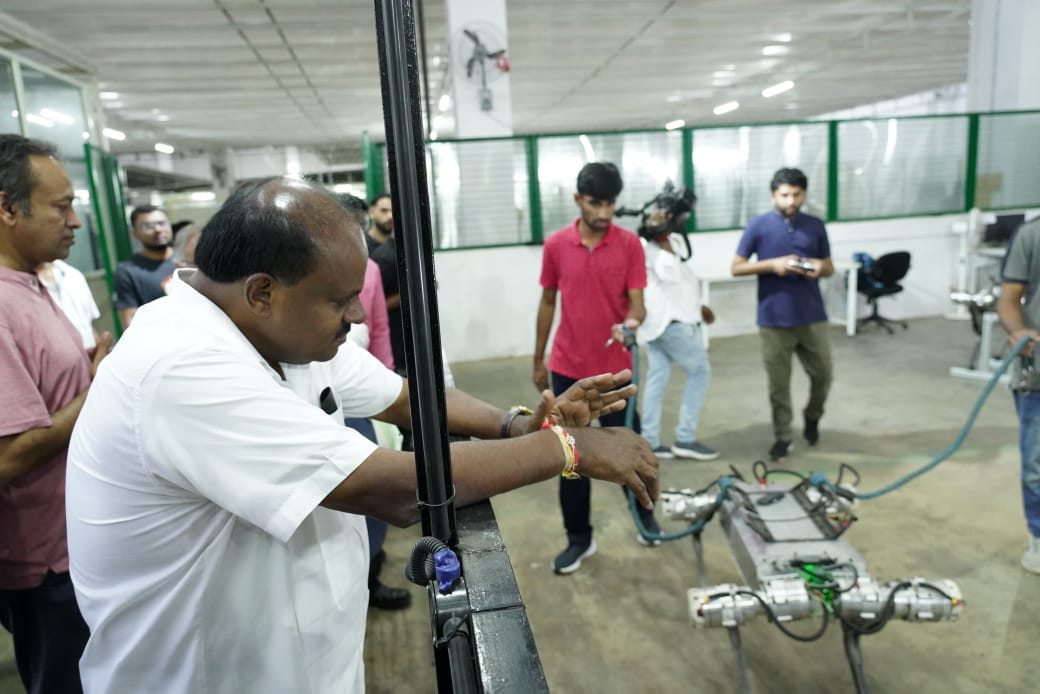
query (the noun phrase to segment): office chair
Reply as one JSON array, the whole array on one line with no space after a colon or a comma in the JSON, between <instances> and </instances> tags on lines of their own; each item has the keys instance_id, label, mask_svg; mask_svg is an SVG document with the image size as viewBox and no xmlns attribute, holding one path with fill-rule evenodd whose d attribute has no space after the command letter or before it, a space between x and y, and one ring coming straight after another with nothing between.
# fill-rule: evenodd
<instances>
[{"instance_id":1,"label":"office chair","mask_svg":"<svg viewBox=\"0 0 1040 694\"><path fill-rule=\"evenodd\" d=\"M893 333L892 325L901 325L905 330L908 326L906 322L887 319L879 315L877 299L896 294L904 290L899 283L906 275L910 267L910 252L898 251L883 255L875 259L870 263L863 262L863 266L858 275L857 291L866 296L868 304L872 306L872 314L857 321L857 329L868 323L876 323L885 329L889 334Z\"/></svg>"}]
</instances>

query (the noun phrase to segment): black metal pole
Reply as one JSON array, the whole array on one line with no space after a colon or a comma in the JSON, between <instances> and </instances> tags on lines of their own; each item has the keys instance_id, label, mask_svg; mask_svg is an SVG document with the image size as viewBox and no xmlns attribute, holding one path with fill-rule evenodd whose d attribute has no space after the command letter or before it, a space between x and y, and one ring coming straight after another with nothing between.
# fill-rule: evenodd
<instances>
[{"instance_id":1,"label":"black metal pole","mask_svg":"<svg viewBox=\"0 0 1040 694\"><path fill-rule=\"evenodd\" d=\"M424 16L424 4L423 0L417 0L417 24L420 52L422 60L422 72L423 92L426 120L426 128L424 133L424 137L428 138L432 129L432 122L433 114L431 108L431 97L429 87L429 59L426 42L426 28Z\"/></svg>"},{"instance_id":2,"label":"black metal pole","mask_svg":"<svg viewBox=\"0 0 1040 694\"><path fill-rule=\"evenodd\" d=\"M387 147L401 289L401 301L414 439L416 443L416 463L423 534L435 537L450 545L457 544L450 456L446 427L444 389L429 202L421 112L414 15L412 0L375 0L376 23Z\"/></svg>"}]
</instances>

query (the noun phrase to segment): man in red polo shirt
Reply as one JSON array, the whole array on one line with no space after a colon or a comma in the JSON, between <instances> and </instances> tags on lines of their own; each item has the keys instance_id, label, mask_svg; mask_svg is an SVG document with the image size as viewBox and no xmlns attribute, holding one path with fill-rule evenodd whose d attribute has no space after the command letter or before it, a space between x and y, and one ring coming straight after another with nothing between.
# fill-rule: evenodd
<instances>
[{"instance_id":1,"label":"man in red polo shirt","mask_svg":"<svg viewBox=\"0 0 1040 694\"><path fill-rule=\"evenodd\" d=\"M644 251L637 235L613 224L615 202L624 185L616 167L609 163L589 163L580 170L574 200L581 213L574 223L553 233L544 244L540 283L543 289L537 313L533 382L540 391L550 386L557 395L585 376L628 369L632 366L631 353L623 348L621 326L636 330L645 316L642 291L646 286ZM587 477L560 480L559 498L569 545L554 560L554 571L559 574L569 574L580 568L582 560L597 552L590 523L591 482ZM547 368L544 355L554 317L557 293L561 295L561 316ZM602 426L625 426L625 411L600 417ZM643 525L652 532L660 532L652 512L639 507ZM634 430L639 431L638 414L634 421ZM638 535L642 544L651 544Z\"/></svg>"},{"instance_id":2,"label":"man in red polo shirt","mask_svg":"<svg viewBox=\"0 0 1040 694\"><path fill-rule=\"evenodd\" d=\"M98 364L112 345L109 332L99 336L92 361L83 347L80 336L34 273L41 263L67 257L80 221L73 207L73 187L52 146L16 135L0 135L0 384L0 502L0 624L13 635L16 664L26 691L65 694L81 692L78 663L89 633L78 609L70 578L66 535L65 490L66 455L71 432Z\"/></svg>"}]
</instances>

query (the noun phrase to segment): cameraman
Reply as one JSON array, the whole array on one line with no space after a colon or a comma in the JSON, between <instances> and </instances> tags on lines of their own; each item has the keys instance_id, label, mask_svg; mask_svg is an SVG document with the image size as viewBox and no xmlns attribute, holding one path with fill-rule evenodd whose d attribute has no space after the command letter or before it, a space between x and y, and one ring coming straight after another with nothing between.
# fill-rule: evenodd
<instances>
[{"instance_id":1,"label":"cameraman","mask_svg":"<svg viewBox=\"0 0 1040 694\"><path fill-rule=\"evenodd\" d=\"M774 209L750 220L740 240L731 267L733 276L758 274L758 305L757 320L769 386L769 394L775 440L768 453L773 462L784 459L792 448L791 357L797 355L810 380L809 400L804 410L804 437L811 446L819 439L818 426L832 379L832 365L827 318L817 280L833 274L828 237L822 219L799 212L806 199L807 176L796 168L781 168L774 174L770 186ZM752 255L757 255L757 262L748 261Z\"/></svg>"},{"instance_id":2,"label":"cameraman","mask_svg":"<svg viewBox=\"0 0 1040 694\"><path fill-rule=\"evenodd\" d=\"M642 432L658 458L680 457L701 460L714 460L720 453L696 439L698 418L710 381L710 366L700 333L701 322L711 325L715 316L708 306L701 304L698 279L691 262L692 250L683 228L696 199L690 190L675 191L670 185L652 202L640 228L646 259L647 285L645 295L646 317L638 335L639 342L647 347L649 369L644 386ZM673 444L670 448L660 443L662 401L673 363L678 364L687 375Z\"/></svg>"}]
</instances>

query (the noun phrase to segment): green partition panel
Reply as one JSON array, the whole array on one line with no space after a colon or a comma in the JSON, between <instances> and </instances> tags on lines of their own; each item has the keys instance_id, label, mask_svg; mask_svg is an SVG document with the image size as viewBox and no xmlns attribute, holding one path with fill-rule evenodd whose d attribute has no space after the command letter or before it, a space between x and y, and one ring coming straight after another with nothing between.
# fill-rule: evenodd
<instances>
[{"instance_id":1,"label":"green partition panel","mask_svg":"<svg viewBox=\"0 0 1040 694\"><path fill-rule=\"evenodd\" d=\"M435 221L435 247L440 249L525 243L530 240L530 205L525 142L521 138L434 142L428 144L431 208L431 215Z\"/></svg>"},{"instance_id":2,"label":"green partition panel","mask_svg":"<svg viewBox=\"0 0 1040 694\"><path fill-rule=\"evenodd\" d=\"M682 130L552 134L428 143L431 202L439 248L468 248L492 245L537 243L578 216L573 198L578 170L590 161L610 161L619 166L625 185L617 204L635 209L656 195L667 180L694 188L699 200L687 229L701 231L742 228L753 215L770 209L769 180L775 170L788 165L802 169L810 179L806 211L832 221L960 213L974 205L991 209L1040 207L1040 187L1034 183L1040 170L1040 111L968 114L687 128ZM374 179L385 167L385 146L371 145L366 159ZM637 222L631 217L620 222L633 229Z\"/></svg>"},{"instance_id":3,"label":"green partition panel","mask_svg":"<svg viewBox=\"0 0 1040 694\"><path fill-rule=\"evenodd\" d=\"M614 163L618 168L625 186L618 200L618 206L638 208L659 193L667 179L680 186L684 180L682 158L682 133L678 131L643 132L541 136L538 140L538 181L543 230L546 236L555 230L572 223L578 214L574 199L578 172L586 163L598 161ZM633 217L619 221L622 226L634 228L637 222Z\"/></svg>"},{"instance_id":4,"label":"green partition panel","mask_svg":"<svg viewBox=\"0 0 1040 694\"><path fill-rule=\"evenodd\" d=\"M692 150L692 161L698 199L697 208L697 230L741 228L752 217L772 208L769 183L775 171L782 167L796 167L804 171L810 182L805 210L822 218L826 215L828 192L828 131L826 123L784 124L696 130Z\"/></svg>"},{"instance_id":5,"label":"green partition panel","mask_svg":"<svg viewBox=\"0 0 1040 694\"><path fill-rule=\"evenodd\" d=\"M130 235L124 212L124 195L116 156L86 143L83 148L87 171L93 215L97 222L97 239L107 286L111 297L114 293L114 269L117 264L131 255ZM112 307L112 318L117 337L122 333L122 327L117 310Z\"/></svg>"},{"instance_id":6,"label":"green partition panel","mask_svg":"<svg viewBox=\"0 0 1040 694\"><path fill-rule=\"evenodd\" d=\"M975 185L975 205L984 209L1017 208L1037 205L1040 192L1040 112L980 115Z\"/></svg>"},{"instance_id":7,"label":"green partition panel","mask_svg":"<svg viewBox=\"0 0 1040 694\"><path fill-rule=\"evenodd\" d=\"M970 118L966 116L871 119L843 122L838 125L838 205L841 219L864 219L955 212L963 209Z\"/></svg>"}]
</instances>

